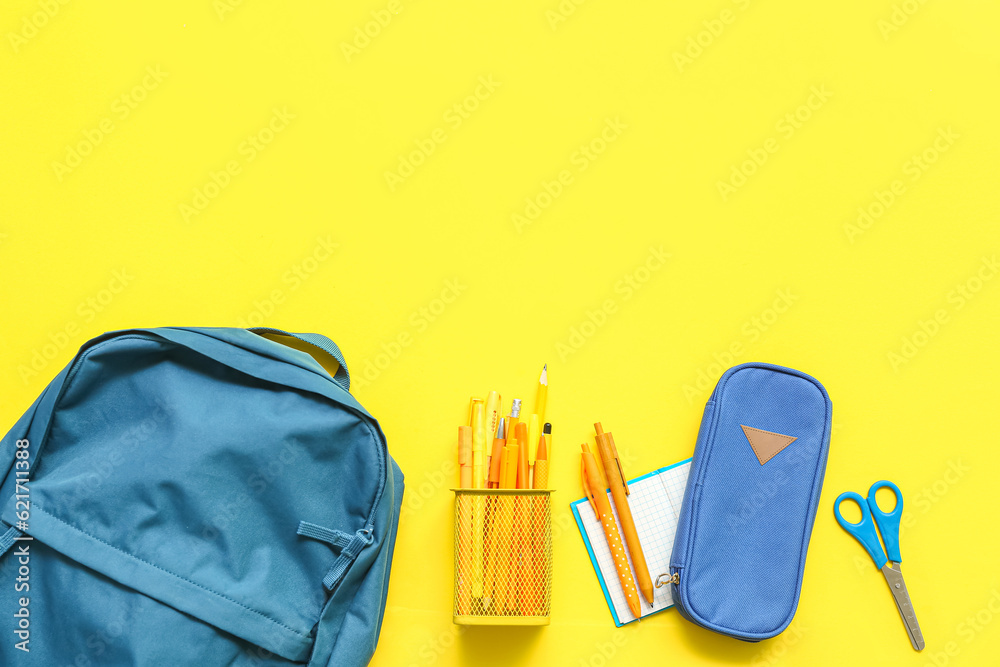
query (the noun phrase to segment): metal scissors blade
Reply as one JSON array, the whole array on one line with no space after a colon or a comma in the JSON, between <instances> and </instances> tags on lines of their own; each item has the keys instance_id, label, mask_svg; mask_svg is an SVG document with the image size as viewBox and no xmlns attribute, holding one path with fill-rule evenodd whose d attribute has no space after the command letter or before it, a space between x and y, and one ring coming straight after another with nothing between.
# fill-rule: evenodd
<instances>
[{"instance_id":1,"label":"metal scissors blade","mask_svg":"<svg viewBox=\"0 0 1000 667\"><path fill-rule=\"evenodd\" d=\"M881 568L902 619L913 648L917 651L924 650L925 644L901 571L899 563L890 561Z\"/></svg>"}]
</instances>

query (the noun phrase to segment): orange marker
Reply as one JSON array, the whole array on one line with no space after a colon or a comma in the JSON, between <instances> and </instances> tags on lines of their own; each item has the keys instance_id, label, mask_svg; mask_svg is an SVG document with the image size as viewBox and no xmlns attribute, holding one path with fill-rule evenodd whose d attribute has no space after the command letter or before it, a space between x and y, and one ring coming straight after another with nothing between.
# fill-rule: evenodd
<instances>
[{"instance_id":1,"label":"orange marker","mask_svg":"<svg viewBox=\"0 0 1000 667\"><path fill-rule=\"evenodd\" d=\"M505 420L501 418L498 425L492 447L492 456L490 462L488 483L488 488L495 489L500 488L502 463L501 456L505 442L503 436Z\"/></svg>"},{"instance_id":2,"label":"orange marker","mask_svg":"<svg viewBox=\"0 0 1000 667\"><path fill-rule=\"evenodd\" d=\"M499 421L502 416L501 411L501 399L499 394L495 391L491 391L488 395L485 404L485 425L487 434L492 434L496 432Z\"/></svg>"}]
</instances>

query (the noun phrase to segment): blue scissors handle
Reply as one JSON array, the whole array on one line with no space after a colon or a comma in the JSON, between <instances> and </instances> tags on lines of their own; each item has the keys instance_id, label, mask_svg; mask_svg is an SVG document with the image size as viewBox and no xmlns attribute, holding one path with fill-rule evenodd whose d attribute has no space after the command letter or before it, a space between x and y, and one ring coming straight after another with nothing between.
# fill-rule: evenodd
<instances>
[{"instance_id":1,"label":"blue scissors handle","mask_svg":"<svg viewBox=\"0 0 1000 667\"><path fill-rule=\"evenodd\" d=\"M834 506L835 517L842 528L862 544L873 560L877 568L881 569L887 562L886 555L881 546L867 500L855 492L844 492L837 497ZM848 522L840 513L840 504L847 500L852 500L857 503L861 511L861 520L857 523Z\"/></svg>"},{"instance_id":2,"label":"blue scissors handle","mask_svg":"<svg viewBox=\"0 0 1000 667\"><path fill-rule=\"evenodd\" d=\"M868 492L867 503L873 518L881 534L888 560L895 562L901 562L901 556L899 542L900 521L903 508L903 498L900 489L892 481L882 480L873 484ZM887 513L882 511L876 500L876 492L883 488L891 489L895 497L895 505L892 511Z\"/></svg>"}]
</instances>

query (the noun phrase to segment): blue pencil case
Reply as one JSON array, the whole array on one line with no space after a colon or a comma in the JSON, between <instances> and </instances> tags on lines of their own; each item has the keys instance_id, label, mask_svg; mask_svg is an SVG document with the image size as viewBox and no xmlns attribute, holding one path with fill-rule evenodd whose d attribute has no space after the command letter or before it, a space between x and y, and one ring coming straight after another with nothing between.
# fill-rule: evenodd
<instances>
[{"instance_id":1,"label":"blue pencil case","mask_svg":"<svg viewBox=\"0 0 1000 667\"><path fill-rule=\"evenodd\" d=\"M680 516L670 563L670 580L677 609L685 618L705 628L748 642L775 637L789 625L797 608L808 545L822 487L830 440L832 404L823 386L811 376L795 370L765 363L747 363L729 369L720 379L705 407Z\"/></svg>"}]
</instances>

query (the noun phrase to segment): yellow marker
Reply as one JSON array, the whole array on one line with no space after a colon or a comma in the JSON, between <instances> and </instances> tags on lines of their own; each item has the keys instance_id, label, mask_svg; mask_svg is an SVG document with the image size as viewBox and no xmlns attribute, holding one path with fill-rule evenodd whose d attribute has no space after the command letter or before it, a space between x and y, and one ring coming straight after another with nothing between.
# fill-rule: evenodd
<instances>
[{"instance_id":1,"label":"yellow marker","mask_svg":"<svg viewBox=\"0 0 1000 667\"><path fill-rule=\"evenodd\" d=\"M485 511L484 504L485 496L475 495L471 498L473 505L473 552L472 597L481 598L484 593L484 535ZM484 407L482 399L473 399L472 447L473 455L473 488L480 489L485 487L485 444L486 440Z\"/></svg>"},{"instance_id":2,"label":"yellow marker","mask_svg":"<svg viewBox=\"0 0 1000 667\"><path fill-rule=\"evenodd\" d=\"M532 414L529 419L528 424L528 442L529 446L528 455L528 462L530 466L534 466L536 461L538 444L540 435L540 420L538 414Z\"/></svg>"},{"instance_id":3,"label":"yellow marker","mask_svg":"<svg viewBox=\"0 0 1000 667\"><path fill-rule=\"evenodd\" d=\"M484 477L486 442L485 416L483 400L477 398L472 400L472 442L473 464L473 489L485 488Z\"/></svg>"},{"instance_id":4,"label":"yellow marker","mask_svg":"<svg viewBox=\"0 0 1000 667\"><path fill-rule=\"evenodd\" d=\"M461 558L459 566L459 587L458 605L460 614L469 614L471 606L471 590L469 574L471 563L465 554L469 553L472 540L472 513L470 501L471 497L459 497L460 507L460 516L458 530ZM458 453L460 472L460 488L472 488L472 455L471 451L472 441L471 427L466 425L459 426Z\"/></svg>"},{"instance_id":5,"label":"yellow marker","mask_svg":"<svg viewBox=\"0 0 1000 667\"><path fill-rule=\"evenodd\" d=\"M517 485L516 481L517 477L517 463L519 459L518 454L519 445L515 444L508 444L505 449L508 451L508 473L506 479L506 486L500 488L516 489Z\"/></svg>"}]
</instances>

